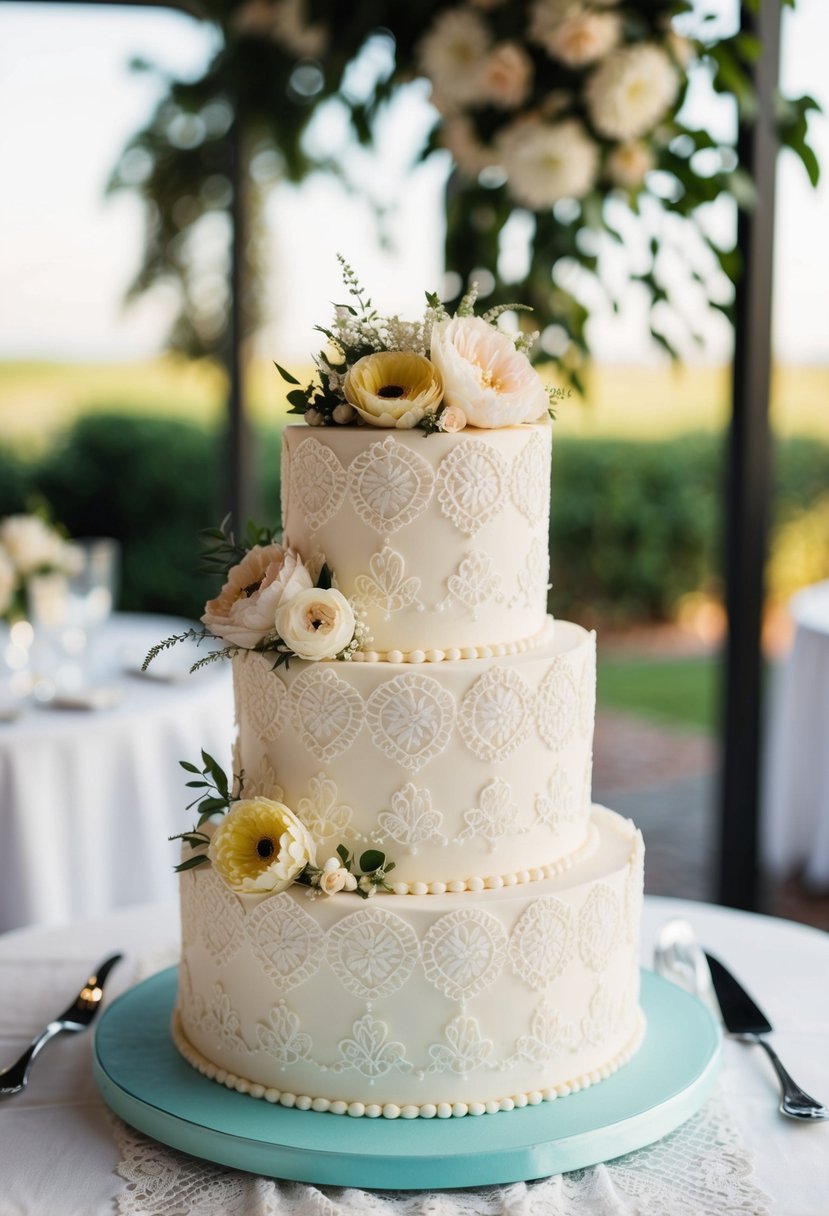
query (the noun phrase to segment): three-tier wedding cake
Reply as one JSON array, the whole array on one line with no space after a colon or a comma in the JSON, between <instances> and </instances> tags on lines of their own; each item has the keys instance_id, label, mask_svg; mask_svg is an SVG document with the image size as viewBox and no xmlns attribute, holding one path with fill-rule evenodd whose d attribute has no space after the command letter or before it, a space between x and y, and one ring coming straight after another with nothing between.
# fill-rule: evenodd
<instances>
[{"instance_id":1,"label":"three-tier wedding cake","mask_svg":"<svg viewBox=\"0 0 829 1216\"><path fill-rule=\"evenodd\" d=\"M182 959L173 1035L184 1058L221 1083L272 1102L353 1116L422 1117L492 1113L561 1096L605 1078L633 1054L643 1033L637 964L644 846L634 824L590 802L595 692L595 635L547 615L551 424L535 404L529 421L469 424L450 394L451 369L439 371L438 406L401 425L363 410L414 396L398 367L390 385L388 367L361 397L355 376L338 398L353 405L336 417L308 403L311 425L288 426L283 434L281 480L284 538L270 575L243 573L225 587L224 618L237 628L213 628L232 647L238 735L234 766L243 796L217 826L208 821L201 852L209 862L181 873ZM237 626L259 603L272 631L243 637ZM482 386L506 391L489 363ZM338 657L325 654L322 639L337 636Z\"/></svg>"}]
</instances>

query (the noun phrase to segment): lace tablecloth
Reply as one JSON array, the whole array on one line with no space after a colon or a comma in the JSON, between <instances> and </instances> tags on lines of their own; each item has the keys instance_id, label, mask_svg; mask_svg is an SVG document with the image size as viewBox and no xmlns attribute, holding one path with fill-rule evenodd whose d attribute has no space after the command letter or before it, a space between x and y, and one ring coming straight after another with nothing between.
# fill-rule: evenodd
<instances>
[{"instance_id":1,"label":"lace tablecloth","mask_svg":"<svg viewBox=\"0 0 829 1216\"><path fill-rule=\"evenodd\" d=\"M829 1124L796 1125L777 1114L776 1084L763 1056L753 1048L727 1041L719 1089L698 1114L659 1143L606 1164L554 1178L480 1190L391 1194L273 1181L218 1167L171 1150L135 1132L107 1111L97 1094L90 1073L91 1039L65 1037L46 1049L26 1093L0 1105L0 1216L289 1216L637 1216L813 1216L825 1210L829 1182ZM702 940L735 965L775 1022L777 1047L796 1077L821 1098L829 1094L829 937L783 922L680 901L651 899L646 902L643 959L648 960L655 928L671 915L688 915ZM9 1059L77 987L78 974L105 952L120 945L132 955L112 978L112 991L169 960L177 919L174 907L153 906L63 930L23 932L0 938L0 1059Z\"/></svg>"}]
</instances>

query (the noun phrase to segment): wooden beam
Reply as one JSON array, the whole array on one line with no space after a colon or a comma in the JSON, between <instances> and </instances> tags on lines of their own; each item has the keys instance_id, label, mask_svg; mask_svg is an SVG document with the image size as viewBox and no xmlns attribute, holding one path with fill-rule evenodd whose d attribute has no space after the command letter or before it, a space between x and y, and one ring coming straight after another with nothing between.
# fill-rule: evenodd
<instances>
[{"instance_id":1,"label":"wooden beam","mask_svg":"<svg viewBox=\"0 0 829 1216\"><path fill-rule=\"evenodd\" d=\"M723 756L720 795L718 896L721 904L744 909L756 909L758 898L758 833L761 757L762 648L761 643L765 563L767 552L772 446L769 418L772 280L777 142L773 111L779 73L780 0L761 0L758 15L742 10L743 28L760 36L764 48L753 73L758 105L757 122L740 130L738 149L740 162L754 178L758 204L750 213L739 213L737 241L745 265L737 288L731 419L728 441L725 535L725 573L728 628L724 668L722 719Z\"/></svg>"}]
</instances>

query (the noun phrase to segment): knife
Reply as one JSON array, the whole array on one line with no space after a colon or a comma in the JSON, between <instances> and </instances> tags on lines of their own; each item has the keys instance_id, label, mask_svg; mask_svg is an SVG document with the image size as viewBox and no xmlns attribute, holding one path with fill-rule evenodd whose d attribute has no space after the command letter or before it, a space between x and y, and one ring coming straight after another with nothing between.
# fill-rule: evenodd
<instances>
[{"instance_id":1,"label":"knife","mask_svg":"<svg viewBox=\"0 0 829 1216\"><path fill-rule=\"evenodd\" d=\"M0 1073L0 1098L8 1097L22 1091L27 1084L29 1070L35 1057L50 1039L62 1032L82 1032L91 1024L101 1006L103 995L103 986L110 971L124 956L117 952L105 959L89 977L71 1005L40 1032L15 1063Z\"/></svg>"},{"instance_id":2,"label":"knife","mask_svg":"<svg viewBox=\"0 0 829 1216\"><path fill-rule=\"evenodd\" d=\"M706 957L723 1022L729 1034L744 1041L758 1044L764 1049L770 1060L781 1084L782 1098L779 1108L783 1114L796 1119L815 1120L827 1118L829 1112L825 1106L807 1094L793 1081L774 1050L764 1036L773 1031L770 1022L739 982L716 957L706 951Z\"/></svg>"}]
</instances>

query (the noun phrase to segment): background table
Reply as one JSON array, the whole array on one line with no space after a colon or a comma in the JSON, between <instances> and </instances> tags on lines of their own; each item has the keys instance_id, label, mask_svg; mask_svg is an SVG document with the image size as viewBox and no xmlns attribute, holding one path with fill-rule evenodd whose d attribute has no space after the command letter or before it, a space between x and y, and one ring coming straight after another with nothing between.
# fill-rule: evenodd
<instances>
[{"instance_id":1,"label":"background table","mask_svg":"<svg viewBox=\"0 0 829 1216\"><path fill-rule=\"evenodd\" d=\"M769 706L764 803L762 823L762 853L767 868L779 878L802 868L805 883L817 889L829 889L829 580L805 589L792 598L790 609L795 626L793 646L773 677Z\"/></svg>"},{"instance_id":2,"label":"background table","mask_svg":"<svg viewBox=\"0 0 829 1216\"><path fill-rule=\"evenodd\" d=\"M24 1094L0 1104L0 1211L29 1216L112 1216L114 1198L124 1187L124 1181L113 1172L119 1157L108 1116L91 1077L91 1036L63 1037L46 1049ZM646 900L642 958L648 964L656 931L670 915L688 916L702 942L738 970L775 1023L774 1043L795 1077L824 1102L829 1096L829 936L790 922L705 905L652 897ZM11 1061L37 1029L69 1001L90 966L113 948L125 949L128 958L110 977L109 1000L135 977L139 960L154 952L160 966L176 942L179 918L174 904L121 910L108 917L61 929L20 931L0 937L0 1059ZM756 1151L756 1179L772 1198L772 1216L813 1216L826 1211L829 1188L829 1124L795 1124L777 1114L778 1085L760 1049L726 1040L721 1085L738 1118L743 1143Z\"/></svg>"},{"instance_id":3,"label":"background table","mask_svg":"<svg viewBox=\"0 0 829 1216\"><path fill-rule=\"evenodd\" d=\"M105 912L113 907L175 896L174 847L166 838L193 825L193 814L184 810L190 800L179 759L198 759L202 746L228 768L231 756L233 707L230 667L219 662L187 677L192 658L182 647L163 654L171 680L139 678L134 674L152 644L187 627L188 623L171 617L118 614L102 630L96 645L96 679L114 687L122 699L116 707L103 710L33 708L13 722L0 723L0 931L27 924L56 924Z\"/></svg>"}]
</instances>

